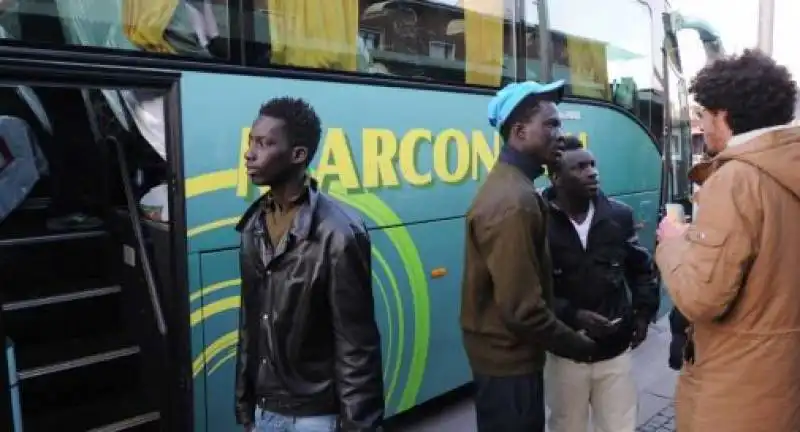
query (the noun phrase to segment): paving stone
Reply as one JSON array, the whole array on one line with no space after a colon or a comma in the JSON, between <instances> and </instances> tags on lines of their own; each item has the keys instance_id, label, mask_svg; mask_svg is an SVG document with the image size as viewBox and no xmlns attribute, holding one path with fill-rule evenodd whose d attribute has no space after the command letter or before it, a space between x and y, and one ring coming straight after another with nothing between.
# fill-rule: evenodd
<instances>
[{"instance_id":1,"label":"paving stone","mask_svg":"<svg viewBox=\"0 0 800 432\"><path fill-rule=\"evenodd\" d=\"M637 424L640 425L644 424L662 411L672 403L672 400L648 393L640 393L638 396L637 419Z\"/></svg>"},{"instance_id":2,"label":"paving stone","mask_svg":"<svg viewBox=\"0 0 800 432\"><path fill-rule=\"evenodd\" d=\"M670 404L664 408L653 416L643 424L637 427L637 432L675 432L675 418L674 405Z\"/></svg>"},{"instance_id":3,"label":"paving stone","mask_svg":"<svg viewBox=\"0 0 800 432\"><path fill-rule=\"evenodd\" d=\"M647 339L639 348L632 353L633 367L633 374L636 379L638 394L637 432L675 432L674 408L672 402L676 373L668 368L667 364L669 340L669 325L667 317L663 317L657 325L652 326ZM440 414L420 419L392 428L392 432L476 432L474 404L469 400L465 400L446 407L442 407Z\"/></svg>"}]
</instances>

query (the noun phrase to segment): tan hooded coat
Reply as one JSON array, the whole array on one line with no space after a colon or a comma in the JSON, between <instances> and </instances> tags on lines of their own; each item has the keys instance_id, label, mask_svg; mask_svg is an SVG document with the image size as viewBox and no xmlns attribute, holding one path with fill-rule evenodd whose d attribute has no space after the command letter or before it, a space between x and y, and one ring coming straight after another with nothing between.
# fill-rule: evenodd
<instances>
[{"instance_id":1,"label":"tan hooded coat","mask_svg":"<svg viewBox=\"0 0 800 432\"><path fill-rule=\"evenodd\" d=\"M676 396L677 430L681 432L800 432L800 127L781 126L759 130L733 137L728 148L711 161L708 176L696 196L699 213L684 237L665 240L657 247L656 260L675 305L691 321L695 350L695 362L683 366Z\"/></svg>"}]
</instances>

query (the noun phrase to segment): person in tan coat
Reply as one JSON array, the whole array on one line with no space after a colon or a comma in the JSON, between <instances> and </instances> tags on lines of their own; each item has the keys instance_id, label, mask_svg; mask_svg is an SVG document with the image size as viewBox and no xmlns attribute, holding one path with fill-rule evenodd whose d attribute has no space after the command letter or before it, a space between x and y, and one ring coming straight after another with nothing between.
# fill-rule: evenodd
<instances>
[{"instance_id":1,"label":"person in tan coat","mask_svg":"<svg viewBox=\"0 0 800 432\"><path fill-rule=\"evenodd\" d=\"M704 184L695 197L698 208L695 220L689 225L664 219L659 226L656 261L675 305L691 324L689 333L694 345L686 354L676 394L676 416L678 432L800 432L800 255L800 127L791 125L798 90L788 71L758 51L746 50L743 54L718 60L700 71L689 88L703 109L701 122L712 157Z\"/></svg>"}]
</instances>

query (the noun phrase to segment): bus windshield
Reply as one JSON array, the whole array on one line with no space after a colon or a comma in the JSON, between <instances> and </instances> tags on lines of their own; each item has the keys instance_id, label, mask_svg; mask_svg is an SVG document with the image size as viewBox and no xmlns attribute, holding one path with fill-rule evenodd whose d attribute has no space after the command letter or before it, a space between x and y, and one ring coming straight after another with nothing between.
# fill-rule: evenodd
<instances>
[{"instance_id":1,"label":"bus windshield","mask_svg":"<svg viewBox=\"0 0 800 432\"><path fill-rule=\"evenodd\" d=\"M668 84L669 122L669 139L665 146L665 156L670 168L670 197L674 200L688 200L691 193L691 187L687 179L688 171L696 160L702 156L704 149L702 142L695 142L692 137L691 118L689 110L689 97L682 63L680 45L676 34L682 30L692 30L696 32L703 47L706 65L725 54L724 48L716 31L705 21L683 15L678 12L664 14L663 22L665 29L664 47L667 55L665 72Z\"/></svg>"}]
</instances>

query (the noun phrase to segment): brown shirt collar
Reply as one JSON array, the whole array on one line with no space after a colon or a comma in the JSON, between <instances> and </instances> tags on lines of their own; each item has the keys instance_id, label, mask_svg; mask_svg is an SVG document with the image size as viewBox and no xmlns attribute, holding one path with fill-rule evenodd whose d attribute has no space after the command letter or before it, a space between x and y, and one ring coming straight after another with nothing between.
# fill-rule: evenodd
<instances>
[{"instance_id":1,"label":"brown shirt collar","mask_svg":"<svg viewBox=\"0 0 800 432\"><path fill-rule=\"evenodd\" d=\"M294 196L290 197L289 202L290 206L293 207L303 203L308 198L308 194L311 183L310 177L306 174L304 181L304 185L298 193ZM265 198L262 202L263 204L263 209L267 212L271 212L277 210L278 208L277 204L271 191L267 191ZM281 209L284 211L289 209Z\"/></svg>"}]
</instances>

